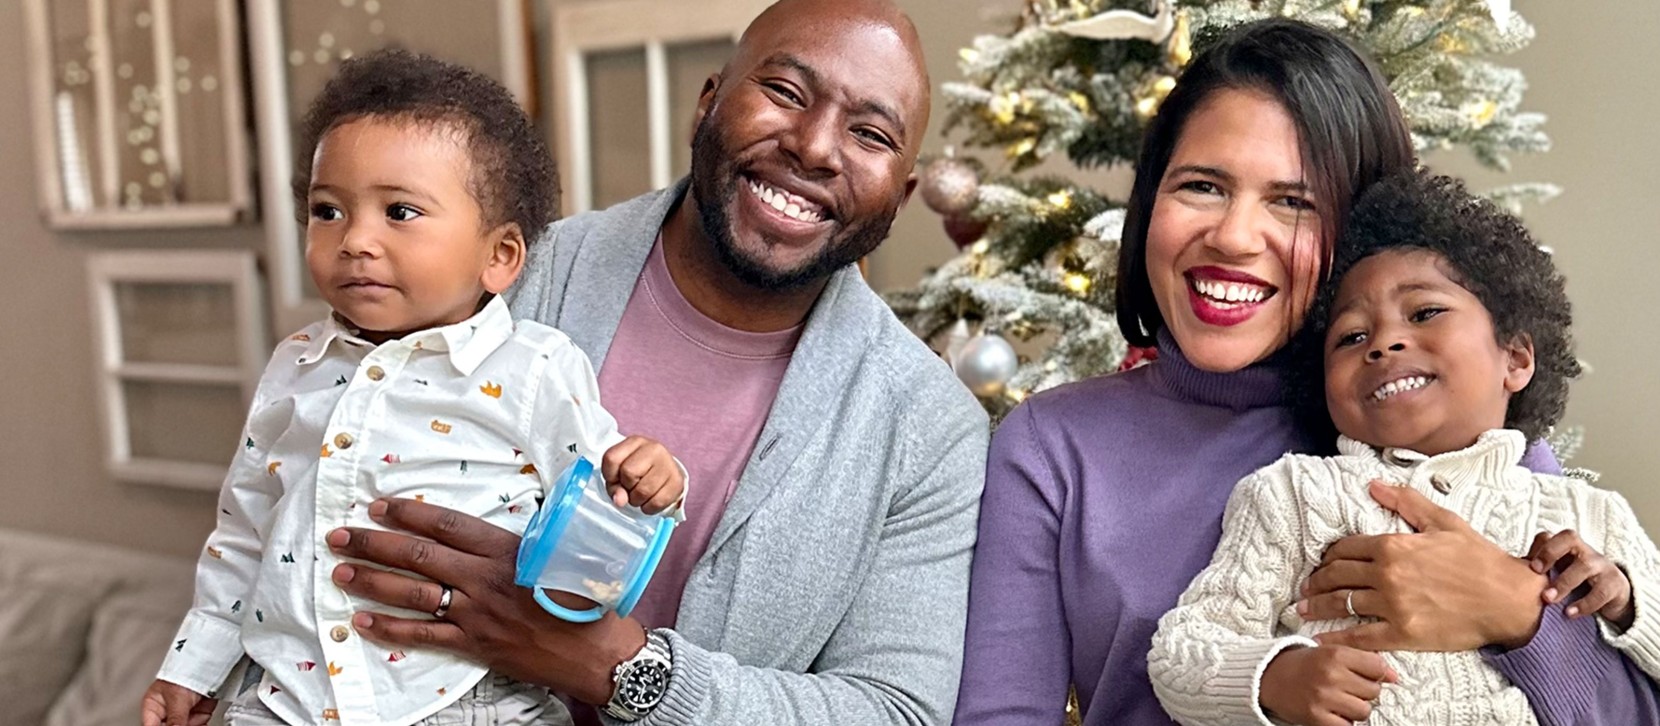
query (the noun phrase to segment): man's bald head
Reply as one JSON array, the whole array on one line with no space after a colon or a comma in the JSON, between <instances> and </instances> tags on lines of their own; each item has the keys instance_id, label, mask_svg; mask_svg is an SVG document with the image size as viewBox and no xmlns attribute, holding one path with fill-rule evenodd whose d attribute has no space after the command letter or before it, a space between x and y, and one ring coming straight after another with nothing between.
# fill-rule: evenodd
<instances>
[{"instance_id":1,"label":"man's bald head","mask_svg":"<svg viewBox=\"0 0 1660 726\"><path fill-rule=\"evenodd\" d=\"M886 55L881 64L872 58L856 58L890 74L906 76L918 89L915 108L904 109L908 128L914 128L913 138L919 138L926 127L930 112L930 81L918 32L910 17L891 0L778 0L755 18L741 36L735 53L722 72L722 77L732 77L781 50L788 52L788 41L804 33L832 41L849 33L889 35L894 53ZM908 139L907 146L913 148L921 145ZM892 61L898 61L898 65L884 65Z\"/></svg>"}]
</instances>

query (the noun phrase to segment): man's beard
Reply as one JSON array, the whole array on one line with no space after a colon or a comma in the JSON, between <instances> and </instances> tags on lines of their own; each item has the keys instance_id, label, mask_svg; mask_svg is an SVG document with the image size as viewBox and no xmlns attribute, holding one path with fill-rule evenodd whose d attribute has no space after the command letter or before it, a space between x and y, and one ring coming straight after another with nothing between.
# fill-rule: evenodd
<instances>
[{"instance_id":1,"label":"man's beard","mask_svg":"<svg viewBox=\"0 0 1660 726\"><path fill-rule=\"evenodd\" d=\"M723 265L744 283L759 289L776 292L788 291L818 282L869 254L886 238L898 211L897 204L874 217L864 220L845 220L837 216L830 221L834 226L827 243L810 259L792 269L779 270L769 266L764 259L739 248L733 237L729 211L739 191L741 179L724 140L715 129L712 114L706 116L694 135L692 150L691 186L697 202L703 231ZM762 242L769 247L775 243L763 236Z\"/></svg>"}]
</instances>

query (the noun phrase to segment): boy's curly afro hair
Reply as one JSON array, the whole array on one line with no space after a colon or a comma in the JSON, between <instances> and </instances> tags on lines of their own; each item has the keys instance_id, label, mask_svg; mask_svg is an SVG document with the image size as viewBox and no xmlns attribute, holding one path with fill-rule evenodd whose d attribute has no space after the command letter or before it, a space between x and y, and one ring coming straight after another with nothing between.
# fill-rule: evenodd
<instances>
[{"instance_id":1,"label":"boy's curly afro hair","mask_svg":"<svg viewBox=\"0 0 1660 726\"><path fill-rule=\"evenodd\" d=\"M466 146L471 165L469 188L482 210L487 229L509 222L517 223L528 245L534 242L557 215L559 195L557 173L544 141L511 94L496 81L474 70L429 56L398 49L385 49L346 60L311 105L302 122L302 140L292 187L302 224L308 215L306 202L315 151L322 138L335 127L366 117L455 132Z\"/></svg>"},{"instance_id":2,"label":"boy's curly afro hair","mask_svg":"<svg viewBox=\"0 0 1660 726\"><path fill-rule=\"evenodd\" d=\"M1518 219L1484 198L1473 197L1457 179L1418 171L1391 176L1372 185L1356 203L1334 259L1329 283L1322 287L1293 353L1302 375L1293 376L1292 386L1302 415L1312 431L1335 435L1324 400L1323 350L1335 295L1345 275L1364 259L1390 250L1423 250L1439 255L1449 276L1476 296L1491 316L1497 341L1502 345L1526 335L1534 346L1535 368L1530 384L1510 398L1505 426L1522 431L1531 441L1544 437L1565 411L1569 381L1582 372L1572 349L1571 310L1562 275Z\"/></svg>"}]
</instances>

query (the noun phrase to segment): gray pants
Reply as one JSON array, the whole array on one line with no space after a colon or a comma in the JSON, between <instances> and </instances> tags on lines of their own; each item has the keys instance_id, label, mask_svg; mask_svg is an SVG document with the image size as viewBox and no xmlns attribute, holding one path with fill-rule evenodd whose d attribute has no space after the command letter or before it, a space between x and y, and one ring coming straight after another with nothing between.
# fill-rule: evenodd
<instances>
[{"instance_id":1,"label":"gray pants","mask_svg":"<svg viewBox=\"0 0 1660 726\"><path fill-rule=\"evenodd\" d=\"M571 726L573 722L566 706L544 689L491 673L458 701L432 715L417 722L415 726ZM227 726L290 726L258 700L258 688L247 688L233 699L228 706L225 719Z\"/></svg>"}]
</instances>

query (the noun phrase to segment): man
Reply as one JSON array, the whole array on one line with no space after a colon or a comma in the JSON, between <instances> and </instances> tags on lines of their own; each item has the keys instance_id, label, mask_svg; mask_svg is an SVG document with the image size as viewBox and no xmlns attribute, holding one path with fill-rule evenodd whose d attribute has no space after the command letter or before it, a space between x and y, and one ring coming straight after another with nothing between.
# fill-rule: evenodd
<instances>
[{"instance_id":1,"label":"man","mask_svg":"<svg viewBox=\"0 0 1660 726\"><path fill-rule=\"evenodd\" d=\"M554 619L512 582L516 536L447 510L401 499L370 507L378 522L437 542L386 532L336 529L327 540L340 554L422 574L430 583L368 567L340 566L334 581L354 595L441 617L416 621L364 612L353 622L363 636L384 642L445 648L600 708L605 720L665 724L948 723L958 684L968 576L987 442L985 415L942 363L900 325L851 265L877 247L915 186L914 162L927 124L928 86L915 29L889 0L783 0L754 20L727 66L707 81L699 98L691 177L671 189L557 223L536 248L513 302L515 313L564 329L599 365L602 398L626 432L656 437L681 458L690 473L685 522L634 617L577 625Z\"/></svg>"}]
</instances>

